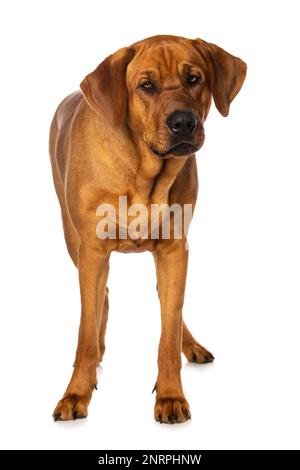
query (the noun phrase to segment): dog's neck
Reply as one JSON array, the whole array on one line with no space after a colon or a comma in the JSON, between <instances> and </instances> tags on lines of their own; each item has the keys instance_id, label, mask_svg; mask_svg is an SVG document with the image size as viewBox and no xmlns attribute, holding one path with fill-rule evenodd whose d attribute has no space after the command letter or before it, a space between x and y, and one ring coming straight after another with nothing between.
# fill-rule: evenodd
<instances>
[{"instance_id":1,"label":"dog's neck","mask_svg":"<svg viewBox=\"0 0 300 470\"><path fill-rule=\"evenodd\" d=\"M183 167L188 157L172 158L164 160L154 155L145 142L138 142L137 146L138 162L136 174L136 184L135 193L132 198L132 203L141 203L146 205L150 204L168 204L169 200L169 192L176 178L176 177Z\"/></svg>"}]
</instances>

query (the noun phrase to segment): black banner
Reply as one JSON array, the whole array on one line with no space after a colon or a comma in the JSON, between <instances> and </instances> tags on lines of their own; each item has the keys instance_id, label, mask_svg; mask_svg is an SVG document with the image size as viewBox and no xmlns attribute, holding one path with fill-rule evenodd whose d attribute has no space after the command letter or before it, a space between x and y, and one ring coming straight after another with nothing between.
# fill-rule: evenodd
<instances>
[{"instance_id":1,"label":"black banner","mask_svg":"<svg viewBox=\"0 0 300 470\"><path fill-rule=\"evenodd\" d=\"M94 450L41 450L35 451L17 450L15 451L9 450L4 452L11 463L14 463L17 454L18 462L22 462L22 466L27 465L34 466L34 464L41 466L55 467L64 463L70 468L71 465L84 465L84 468L94 468L98 467L100 470L102 466L116 465L122 468L127 468L131 469L143 465L194 465L206 468L219 468L220 465L225 468L233 468L242 469L247 466L254 469L265 463L268 469L271 465L281 468L292 468L295 464L295 457L292 453L273 451L237 451L165 450Z\"/></svg>"}]
</instances>

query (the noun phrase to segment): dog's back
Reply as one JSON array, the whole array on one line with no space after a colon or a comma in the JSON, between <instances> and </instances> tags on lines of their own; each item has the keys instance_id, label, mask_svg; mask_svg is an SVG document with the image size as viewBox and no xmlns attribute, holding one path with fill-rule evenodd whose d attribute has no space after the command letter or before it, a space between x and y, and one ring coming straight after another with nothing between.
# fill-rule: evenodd
<instances>
[{"instance_id":1,"label":"dog's back","mask_svg":"<svg viewBox=\"0 0 300 470\"><path fill-rule=\"evenodd\" d=\"M80 104L84 99L82 94L80 91L76 91L64 99L59 105L56 111L51 124L49 142L49 149L55 186L57 191L57 186L60 186L61 183L64 184L64 180L66 165L66 160L69 152L66 150L68 149L71 136L72 124L74 116Z\"/></svg>"}]
</instances>

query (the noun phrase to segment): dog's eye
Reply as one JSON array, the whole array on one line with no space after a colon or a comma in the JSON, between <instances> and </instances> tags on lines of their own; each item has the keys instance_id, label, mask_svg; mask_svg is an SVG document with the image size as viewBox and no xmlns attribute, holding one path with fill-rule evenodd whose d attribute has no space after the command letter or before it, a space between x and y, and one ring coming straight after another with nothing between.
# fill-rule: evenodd
<instances>
[{"instance_id":1,"label":"dog's eye","mask_svg":"<svg viewBox=\"0 0 300 470\"><path fill-rule=\"evenodd\" d=\"M146 81L142 83L141 83L139 87L144 90L147 91L152 91L154 90L154 86L151 82L151 81L148 80Z\"/></svg>"},{"instance_id":2,"label":"dog's eye","mask_svg":"<svg viewBox=\"0 0 300 470\"><path fill-rule=\"evenodd\" d=\"M194 85L196 84L200 81L200 77L196 75L191 74L189 75L187 80L190 85Z\"/></svg>"}]
</instances>

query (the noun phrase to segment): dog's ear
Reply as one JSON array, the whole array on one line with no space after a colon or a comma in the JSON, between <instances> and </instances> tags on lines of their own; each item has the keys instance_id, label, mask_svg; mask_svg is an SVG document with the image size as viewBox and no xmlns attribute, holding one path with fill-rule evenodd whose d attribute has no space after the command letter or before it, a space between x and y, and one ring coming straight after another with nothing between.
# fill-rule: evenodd
<instances>
[{"instance_id":1,"label":"dog's ear","mask_svg":"<svg viewBox=\"0 0 300 470\"><path fill-rule=\"evenodd\" d=\"M101 113L106 120L116 126L120 126L125 122L127 113L127 91L125 78L127 65L134 55L134 50L131 48L123 48L108 57L91 73L84 78L80 85L80 87L89 106L97 113Z\"/></svg>"},{"instance_id":2,"label":"dog's ear","mask_svg":"<svg viewBox=\"0 0 300 470\"><path fill-rule=\"evenodd\" d=\"M247 67L246 63L239 58L235 57L216 45L209 43L197 38L193 43L194 46L205 61L208 68L210 77L209 78L210 85L215 104L220 113L224 116L228 115L231 102L240 90L245 79Z\"/></svg>"}]
</instances>

